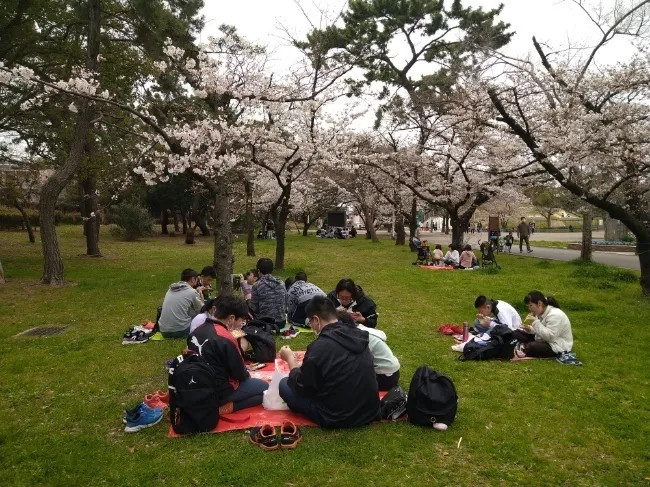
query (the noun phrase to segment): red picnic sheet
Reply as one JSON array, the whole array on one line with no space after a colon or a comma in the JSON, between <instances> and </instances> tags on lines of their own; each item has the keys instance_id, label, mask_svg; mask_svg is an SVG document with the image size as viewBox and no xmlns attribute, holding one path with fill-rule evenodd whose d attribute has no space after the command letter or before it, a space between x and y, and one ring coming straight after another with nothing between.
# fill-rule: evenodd
<instances>
[{"instance_id":1,"label":"red picnic sheet","mask_svg":"<svg viewBox=\"0 0 650 487\"><path fill-rule=\"evenodd\" d=\"M421 265L420 268L428 270L444 270L448 271L456 269L452 266L427 266Z\"/></svg>"},{"instance_id":2,"label":"red picnic sheet","mask_svg":"<svg viewBox=\"0 0 650 487\"><path fill-rule=\"evenodd\" d=\"M262 405L250 408L244 409L240 411L228 414L221 414L217 427L208 433L220 433L237 430L243 430L266 424L274 426L280 426L286 421L290 421L299 426L311 426L316 427L317 425L305 417L288 410L278 411L265 410ZM275 363L268 363L264 368L250 372L251 377L261 379L270 382L275 368ZM276 357L280 368L284 373L288 375L289 371L288 363L279 358L279 353ZM174 432L170 425L168 437L173 439L185 436ZM304 358L304 351L296 352L301 360ZM386 392L380 392L379 395L382 399Z\"/></svg>"}]
</instances>

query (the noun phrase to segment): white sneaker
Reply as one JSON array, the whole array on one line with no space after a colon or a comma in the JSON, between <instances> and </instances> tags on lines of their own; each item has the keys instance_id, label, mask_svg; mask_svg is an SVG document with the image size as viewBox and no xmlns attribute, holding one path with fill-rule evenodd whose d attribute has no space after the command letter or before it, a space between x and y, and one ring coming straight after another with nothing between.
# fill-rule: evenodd
<instances>
[{"instance_id":1,"label":"white sneaker","mask_svg":"<svg viewBox=\"0 0 650 487\"><path fill-rule=\"evenodd\" d=\"M453 351L460 352L462 353L467 342L463 343L462 343L455 345L454 344L451 348Z\"/></svg>"}]
</instances>

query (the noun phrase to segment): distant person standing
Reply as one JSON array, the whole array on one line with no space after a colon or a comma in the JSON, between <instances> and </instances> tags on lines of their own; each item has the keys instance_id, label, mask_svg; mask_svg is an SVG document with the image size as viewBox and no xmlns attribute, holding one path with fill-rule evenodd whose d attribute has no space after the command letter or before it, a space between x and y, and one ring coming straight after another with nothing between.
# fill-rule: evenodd
<instances>
[{"instance_id":1,"label":"distant person standing","mask_svg":"<svg viewBox=\"0 0 650 487\"><path fill-rule=\"evenodd\" d=\"M470 231L472 235L475 234L476 230L476 225L475 223L471 223L470 230Z\"/></svg>"},{"instance_id":2,"label":"distant person standing","mask_svg":"<svg viewBox=\"0 0 650 487\"><path fill-rule=\"evenodd\" d=\"M521 217L521 221L517 228L518 233L520 241L520 253L524 252L523 251L523 243L525 240L528 253L532 252L529 241L530 232L530 228L526 221L525 217Z\"/></svg>"},{"instance_id":3,"label":"distant person standing","mask_svg":"<svg viewBox=\"0 0 650 487\"><path fill-rule=\"evenodd\" d=\"M477 225L476 230L477 228L477 232L479 235L482 231L482 224L480 221Z\"/></svg>"}]
</instances>

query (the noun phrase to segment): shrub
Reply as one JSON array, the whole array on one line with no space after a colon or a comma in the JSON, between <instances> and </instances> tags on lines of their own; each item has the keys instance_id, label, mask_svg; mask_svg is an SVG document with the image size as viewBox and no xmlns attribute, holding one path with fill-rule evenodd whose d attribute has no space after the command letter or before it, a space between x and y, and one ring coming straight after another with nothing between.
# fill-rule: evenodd
<instances>
[{"instance_id":1,"label":"shrub","mask_svg":"<svg viewBox=\"0 0 650 487\"><path fill-rule=\"evenodd\" d=\"M24 228L24 225L22 216L18 210L12 207L0 206L0 230L19 230ZM55 218L55 224L83 224L80 213L67 213L65 214L59 211L56 211ZM31 224L36 227L40 226L38 210L29 208L24 209Z\"/></svg>"},{"instance_id":2,"label":"shrub","mask_svg":"<svg viewBox=\"0 0 650 487\"><path fill-rule=\"evenodd\" d=\"M126 241L133 241L145 236L153 234L153 219L150 217L145 208L127 203L123 203L114 208L112 212L112 219L115 224L111 227L110 231L111 235Z\"/></svg>"},{"instance_id":3,"label":"shrub","mask_svg":"<svg viewBox=\"0 0 650 487\"><path fill-rule=\"evenodd\" d=\"M635 237L631 235L626 235L621 238L622 243L623 242L630 243L635 243L636 241Z\"/></svg>"}]
</instances>

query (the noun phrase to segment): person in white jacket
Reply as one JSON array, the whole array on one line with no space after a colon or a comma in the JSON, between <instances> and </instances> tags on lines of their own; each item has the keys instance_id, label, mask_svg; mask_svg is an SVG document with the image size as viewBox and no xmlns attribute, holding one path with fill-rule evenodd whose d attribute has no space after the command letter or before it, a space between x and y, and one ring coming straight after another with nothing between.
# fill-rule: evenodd
<instances>
[{"instance_id":1,"label":"person in white jacket","mask_svg":"<svg viewBox=\"0 0 650 487\"><path fill-rule=\"evenodd\" d=\"M505 301L488 299L486 296L481 295L476 298L474 305L478 313L474 326L477 331L484 334L497 325L504 325L514 331L520 328L522 324L521 318L515 308Z\"/></svg>"},{"instance_id":2,"label":"person in white jacket","mask_svg":"<svg viewBox=\"0 0 650 487\"><path fill-rule=\"evenodd\" d=\"M545 358L558 357L572 351L573 345L573 338L571 324L568 317L560 308L556 300L552 296L546 297L539 291L532 291L525 297L524 301L528 306L530 312L538 318L529 326L523 326L521 330L517 330L512 334L520 343L516 350L518 357L529 356L527 357Z\"/></svg>"},{"instance_id":3,"label":"person in white jacket","mask_svg":"<svg viewBox=\"0 0 650 487\"><path fill-rule=\"evenodd\" d=\"M399 384L400 373L400 364L398 360L394 355L386 342L387 338L384 332L374 328L370 328L354 322L349 313L342 311L337 311L337 317L340 322L367 332L369 336L369 341L368 348L373 357L373 362L379 391L388 391Z\"/></svg>"}]
</instances>

